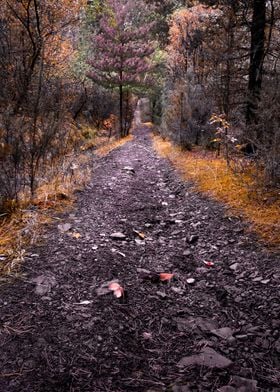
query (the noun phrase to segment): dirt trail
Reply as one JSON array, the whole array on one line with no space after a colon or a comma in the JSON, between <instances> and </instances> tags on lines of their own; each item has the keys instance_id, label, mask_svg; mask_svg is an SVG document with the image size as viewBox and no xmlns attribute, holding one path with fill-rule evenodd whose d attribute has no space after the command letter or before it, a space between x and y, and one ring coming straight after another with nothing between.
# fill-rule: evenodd
<instances>
[{"instance_id":1,"label":"dirt trail","mask_svg":"<svg viewBox=\"0 0 280 392\"><path fill-rule=\"evenodd\" d=\"M12 284L2 284L0 290L0 392L32 392L87 391L96 392L143 391L147 392L168 391L176 392L199 391L280 391L277 387L280 381L279 359L280 345L279 299L278 294L279 272L276 255L271 255L257 243L254 236L246 234L243 223L237 218L228 216L220 205L196 193L190 184L183 184L167 161L157 157L151 146L148 130L140 129L133 140L96 163L91 183L79 196L75 209L64 216L46 232L41 246L31 250L22 270L22 276ZM123 303L111 294L97 296L96 291L103 283L117 278L127 289L127 300ZM175 278L166 284L144 279L139 268L160 272L174 272ZM109 236L115 232L125 233L126 241L115 241ZM133 230L145 233L145 240L141 240ZM73 232L80 233L80 238L73 238Z\"/></svg>"}]
</instances>

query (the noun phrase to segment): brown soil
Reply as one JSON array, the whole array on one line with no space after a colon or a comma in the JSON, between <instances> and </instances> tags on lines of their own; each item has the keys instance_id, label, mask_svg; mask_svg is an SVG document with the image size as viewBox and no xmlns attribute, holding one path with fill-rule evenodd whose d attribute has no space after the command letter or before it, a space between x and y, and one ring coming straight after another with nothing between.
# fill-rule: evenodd
<instances>
[{"instance_id":1,"label":"brown soil","mask_svg":"<svg viewBox=\"0 0 280 392\"><path fill-rule=\"evenodd\" d=\"M276 255L268 252L253 235L247 234L245 225L238 218L229 216L221 205L195 192L191 184L184 184L166 160L157 157L152 148L148 130L141 128L135 135L134 139L105 157L92 162L94 168L92 181L80 195L74 211L63 216L45 232L41 245L30 250L23 267L21 276L11 283L3 282L0 289L0 392L53 392L80 391L103 392L142 391L146 392L173 391L280 391L279 351L280 309L278 292L280 271ZM126 297L119 300L111 293L101 296L95 291L105 283L115 279L126 288ZM166 283L158 281L153 273L174 272L174 278ZM121 232L127 237L123 242L109 237L113 232ZM227 331L228 337L218 336L214 330L226 327L218 335ZM140 269L151 270L151 279ZM142 240L135 231L144 233L146 239ZM188 278L194 278L194 283L187 284ZM204 361L205 352L212 354ZM210 260L214 265L206 265Z\"/></svg>"}]
</instances>

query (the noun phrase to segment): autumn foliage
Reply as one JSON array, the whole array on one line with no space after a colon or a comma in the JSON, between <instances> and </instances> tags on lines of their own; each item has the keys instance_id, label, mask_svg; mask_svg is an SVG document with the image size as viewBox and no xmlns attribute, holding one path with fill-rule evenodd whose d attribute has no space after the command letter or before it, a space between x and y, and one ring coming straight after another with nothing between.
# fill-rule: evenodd
<instances>
[{"instance_id":1,"label":"autumn foliage","mask_svg":"<svg viewBox=\"0 0 280 392\"><path fill-rule=\"evenodd\" d=\"M131 0L106 0L102 16L99 22L99 30L92 38L92 51L89 63L91 67L88 76L96 83L108 88L118 88L119 94L120 136L127 136L131 121L125 121L128 119L130 107L130 94L133 88L142 86L148 83L147 74L151 69L152 65L148 58L154 53L154 45L150 38L153 25L143 18L147 17L147 6L141 1L136 3Z\"/></svg>"},{"instance_id":2,"label":"autumn foliage","mask_svg":"<svg viewBox=\"0 0 280 392\"><path fill-rule=\"evenodd\" d=\"M235 140L235 146L243 146L244 151L254 151L258 170L263 173L263 185L268 186L278 184L280 176L279 147L279 96L278 82L279 74L277 46L279 42L279 28L280 12L279 5L274 2L255 1L247 4L243 2L224 2L213 5L200 1L189 7L183 7L173 12L170 20L169 41L167 48L167 65L165 83L162 98L162 120L161 124L162 134L169 136L177 143L190 149L194 145L201 145L207 148L215 148L216 130L210 120L213 113L226 119L229 124L228 133L230 140ZM233 158L241 150L232 148Z\"/></svg>"}]
</instances>

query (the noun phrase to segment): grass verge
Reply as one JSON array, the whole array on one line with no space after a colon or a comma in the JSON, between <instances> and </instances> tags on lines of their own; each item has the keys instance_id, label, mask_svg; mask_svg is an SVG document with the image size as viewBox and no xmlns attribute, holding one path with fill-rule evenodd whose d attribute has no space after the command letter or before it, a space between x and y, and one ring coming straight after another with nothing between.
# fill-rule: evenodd
<instances>
[{"instance_id":1,"label":"grass verge","mask_svg":"<svg viewBox=\"0 0 280 392\"><path fill-rule=\"evenodd\" d=\"M97 149L95 152L96 155L100 157L106 156L108 154L113 150L120 147L133 139L133 136L132 135L128 135L127 137L119 139L116 139L104 144L98 148Z\"/></svg>"},{"instance_id":2,"label":"grass verge","mask_svg":"<svg viewBox=\"0 0 280 392\"><path fill-rule=\"evenodd\" d=\"M154 147L160 156L168 159L180 172L184 179L193 181L199 191L201 191L231 207L234 213L240 215L251 224L252 229L258 233L265 242L275 247L280 246L280 199L263 194L262 197L254 197L252 190L249 186L251 182L247 175L243 174L236 175L227 165L226 161L222 158L217 158L211 153L204 154L200 152L186 152L179 147L175 146L168 140L164 140L159 136L153 136L153 141Z\"/></svg>"},{"instance_id":3,"label":"grass verge","mask_svg":"<svg viewBox=\"0 0 280 392\"><path fill-rule=\"evenodd\" d=\"M91 159L90 152L95 147L94 155L102 157L132 139L132 135L126 138L108 141L108 138L96 138L91 144L87 141L80 154L67 156L61 165L50 169L47 177L41 181L41 184L37 190L36 197L32 203L28 202L23 198L20 207L10 215L0 217L0 276L12 274L16 276L20 269L20 266L26 255L26 249L31 245L37 244L41 242L43 233L47 224L59 219L56 215L72 208L76 198L76 192L83 189L92 176L87 162Z\"/></svg>"}]
</instances>

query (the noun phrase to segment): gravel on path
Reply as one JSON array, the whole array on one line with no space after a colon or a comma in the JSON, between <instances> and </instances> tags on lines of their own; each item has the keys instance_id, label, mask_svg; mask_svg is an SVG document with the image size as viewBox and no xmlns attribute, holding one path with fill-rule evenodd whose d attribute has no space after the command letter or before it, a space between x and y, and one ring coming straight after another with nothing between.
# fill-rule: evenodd
<instances>
[{"instance_id":1,"label":"gravel on path","mask_svg":"<svg viewBox=\"0 0 280 392\"><path fill-rule=\"evenodd\" d=\"M169 162L157 156L153 150L148 129L142 128L136 132L133 140L98 161L91 182L79 196L74 210L65 214L45 232L40 246L30 249L19 278L12 283L0 285L0 392L103 392L218 391L222 392L279 391L280 378L279 361L280 348L279 259L276 254L270 254L247 229L239 218L231 216L222 205L196 192L191 184L183 183ZM107 287L110 281L118 281L126 293L117 299ZM161 272L175 274L172 278L164 282L157 278Z\"/></svg>"}]
</instances>

